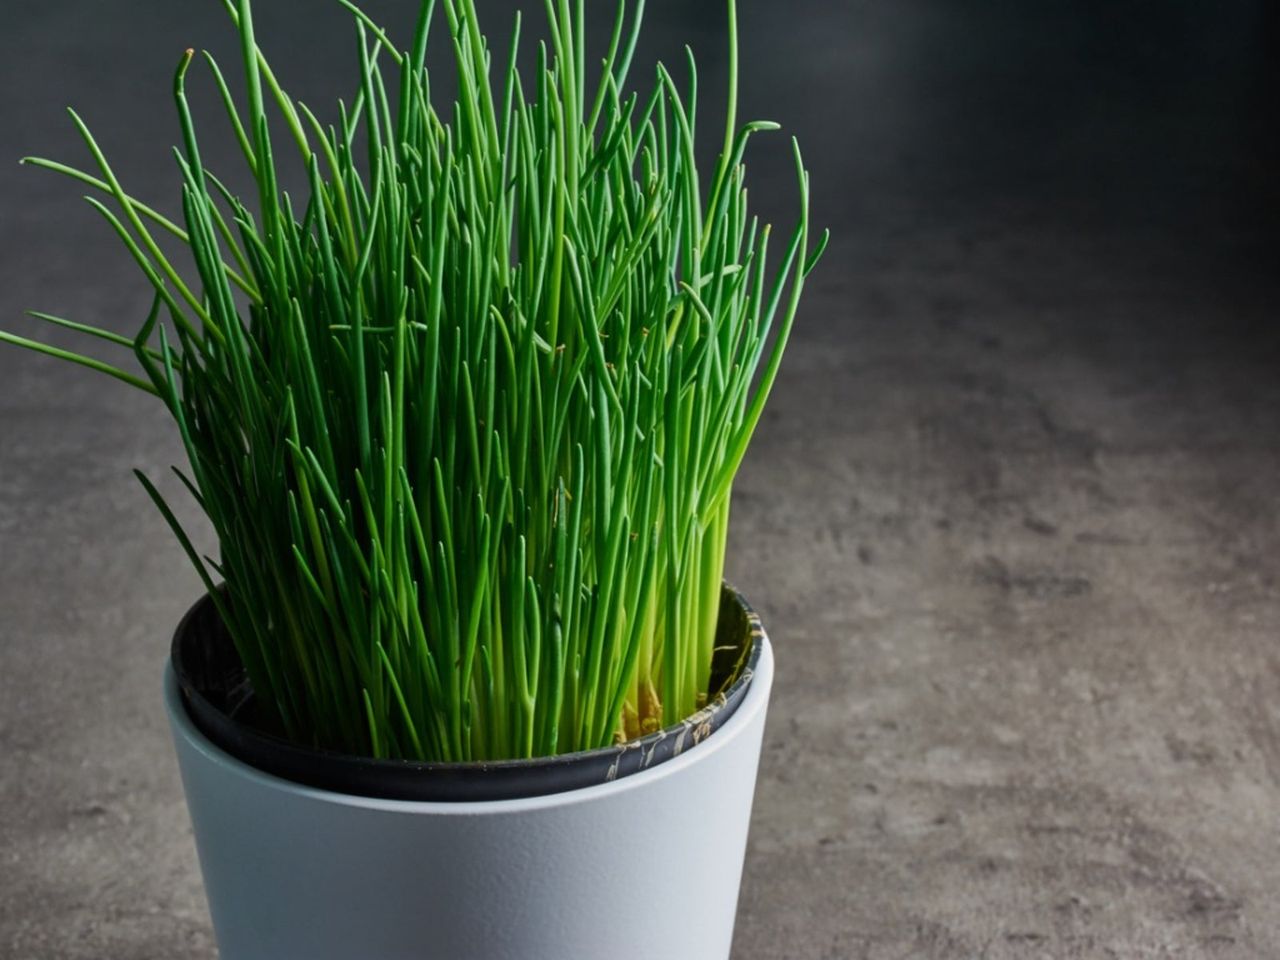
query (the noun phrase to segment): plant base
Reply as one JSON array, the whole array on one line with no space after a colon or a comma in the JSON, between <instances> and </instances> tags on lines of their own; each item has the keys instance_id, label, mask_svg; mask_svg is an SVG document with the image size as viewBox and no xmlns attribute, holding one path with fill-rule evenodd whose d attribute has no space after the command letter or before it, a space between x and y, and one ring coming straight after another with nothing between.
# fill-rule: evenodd
<instances>
[{"instance_id":1,"label":"plant base","mask_svg":"<svg viewBox=\"0 0 1280 960\"><path fill-rule=\"evenodd\" d=\"M729 954L758 760L773 672L771 647L761 633L761 653L739 709L711 736L663 763L611 782L543 796L480 802L419 802L354 796L305 786L261 772L215 746L190 719L172 669L166 671L165 694L221 960L675 960L726 960Z\"/></svg>"}]
</instances>

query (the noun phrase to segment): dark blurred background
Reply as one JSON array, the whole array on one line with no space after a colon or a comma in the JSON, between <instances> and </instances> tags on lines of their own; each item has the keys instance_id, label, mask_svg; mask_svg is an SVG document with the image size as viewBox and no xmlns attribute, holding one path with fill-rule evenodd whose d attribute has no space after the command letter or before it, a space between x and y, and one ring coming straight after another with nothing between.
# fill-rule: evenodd
<instances>
[{"instance_id":1,"label":"dark blurred background","mask_svg":"<svg viewBox=\"0 0 1280 960\"><path fill-rule=\"evenodd\" d=\"M1262 0L1112 2L741 0L743 116L776 119L799 138L812 171L814 221L833 230L832 246L812 281L782 377L738 484L729 574L764 613L780 657L734 949L736 958L1280 957L1280 549L1280 326L1276 251L1280 8ZM160 476L182 454L157 406L89 373L0 346L0 956L43 960L213 957L212 942L158 691L168 635L198 585L128 468ZM74 183L15 163L25 153L89 164L61 108L72 103L92 126L128 188L168 212L177 208L170 74L185 46L209 47L238 81L234 36L217 0L7 0L0 35L0 326L67 345L75 340L22 318L33 307L132 332L150 302L142 279ZM259 0L259 38L288 90L328 117L355 77L353 29L336 2ZM648 85L654 56L678 67L687 41L699 57L706 148L714 151L726 60L723 5L713 0L654 0L632 81ZM750 186L758 211L786 227L796 204L787 139L775 133L749 155ZM236 159L208 83L196 81L205 160L221 171ZM367 11L403 39L417 10L414 0L367 0ZM496 50L504 49L513 2L480 2ZM525 34L537 36L542 4L529 2ZM595 2L597 36L608 27L612 5Z\"/></svg>"}]
</instances>

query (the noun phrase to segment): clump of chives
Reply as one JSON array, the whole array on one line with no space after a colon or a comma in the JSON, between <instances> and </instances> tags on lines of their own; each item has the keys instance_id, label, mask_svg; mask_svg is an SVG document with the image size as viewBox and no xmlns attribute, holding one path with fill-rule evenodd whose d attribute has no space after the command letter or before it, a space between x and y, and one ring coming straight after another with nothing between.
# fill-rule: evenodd
<instances>
[{"instance_id":1,"label":"clump of chives","mask_svg":"<svg viewBox=\"0 0 1280 960\"><path fill-rule=\"evenodd\" d=\"M401 50L352 2L359 53L358 88L331 127L285 93L255 42L250 0L224 0L241 37L248 103L237 105L213 57L204 56L258 194L245 202L205 168L184 87L194 52L182 56L173 87L181 127L182 223L176 223L127 194L84 122L72 111L97 172L28 159L86 184L110 202L88 198L123 241L154 290L154 305L133 339L46 314L32 314L131 351L139 372L0 331L0 339L91 367L156 396L173 416L190 460L183 479L218 534L220 559L201 558L152 483L139 475L213 596L260 699L295 741L374 756L454 761L537 756L597 747L671 724L697 710L708 694L732 483L778 371L805 280L827 240L810 249L807 174L795 149L802 212L775 268L767 264L771 232L748 213L742 159L749 135L777 125L736 122L737 26L729 0L728 117L720 159L704 184L694 163L696 81L691 56L687 95L660 63L647 94L627 87L644 5L621 0L598 83L588 90L582 0L546 0L549 36L531 76L516 71L519 27L497 75L472 0L441 0L460 91L448 118L433 107L425 56L436 0L424 1L410 48ZM285 153L301 160L310 186L303 203L281 191L277 171ZM188 285L156 240L168 233L189 252L199 285ZM273 143L267 111L281 114L288 142Z\"/></svg>"}]
</instances>

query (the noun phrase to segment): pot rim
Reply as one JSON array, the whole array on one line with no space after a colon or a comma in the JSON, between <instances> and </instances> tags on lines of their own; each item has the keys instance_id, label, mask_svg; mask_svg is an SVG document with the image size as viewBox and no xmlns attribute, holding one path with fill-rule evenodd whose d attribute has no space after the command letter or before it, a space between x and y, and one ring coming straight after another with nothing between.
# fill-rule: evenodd
<instances>
[{"instance_id":1,"label":"pot rim","mask_svg":"<svg viewBox=\"0 0 1280 960\"><path fill-rule=\"evenodd\" d=\"M239 759L217 746L197 727L188 712L171 661L165 660L163 682L165 707L175 734L208 762L221 768L226 775L294 798L391 814L463 816L528 813L594 801L625 791L641 789L661 779L673 776L727 748L751 729L758 714L766 712L774 674L774 659L770 639L762 633L757 644L759 651L753 677L738 708L713 735L668 760L619 779L568 790L497 800L404 800L344 793L303 784L268 773Z\"/></svg>"},{"instance_id":2,"label":"pot rim","mask_svg":"<svg viewBox=\"0 0 1280 960\"><path fill-rule=\"evenodd\" d=\"M675 724L626 743L550 756L493 761L431 762L364 757L321 748L301 746L234 718L234 710L213 704L190 678L190 662L184 664L181 643L201 617L217 616L206 593L186 612L176 631L166 671L166 702L175 723L183 721L187 736L249 769L284 783L332 796L411 803L472 804L552 796L588 789L595 785L626 781L669 764L705 742L719 740L720 729L729 725L759 682L760 666L769 645L759 617L742 595L726 582L722 589L721 621L729 610L735 615L735 629L746 635L733 655L733 666L719 693L704 707ZM168 703L171 678L177 704Z\"/></svg>"}]
</instances>

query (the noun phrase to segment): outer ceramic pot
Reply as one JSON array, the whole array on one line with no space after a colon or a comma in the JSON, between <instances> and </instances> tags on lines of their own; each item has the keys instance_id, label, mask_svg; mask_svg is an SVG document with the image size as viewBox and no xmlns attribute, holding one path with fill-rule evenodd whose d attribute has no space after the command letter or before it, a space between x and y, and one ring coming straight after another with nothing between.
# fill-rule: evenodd
<instances>
[{"instance_id":1,"label":"outer ceramic pot","mask_svg":"<svg viewBox=\"0 0 1280 960\"><path fill-rule=\"evenodd\" d=\"M773 674L772 649L761 631L759 657L744 699L720 729L670 760L610 782L544 796L473 802L432 802L378 799L326 791L266 774L219 749L195 726L185 708L171 667L165 671L165 695L221 960L725 960L729 955L760 748Z\"/></svg>"}]
</instances>

